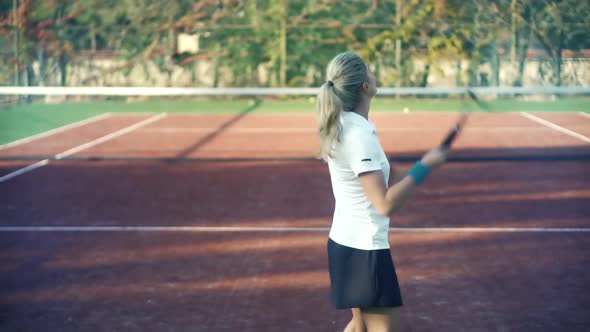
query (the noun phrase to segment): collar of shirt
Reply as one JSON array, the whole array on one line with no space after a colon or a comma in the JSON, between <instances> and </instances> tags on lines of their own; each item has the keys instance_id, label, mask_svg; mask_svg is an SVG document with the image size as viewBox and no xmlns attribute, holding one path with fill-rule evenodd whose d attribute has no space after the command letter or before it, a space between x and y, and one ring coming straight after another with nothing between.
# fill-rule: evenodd
<instances>
[{"instance_id":1,"label":"collar of shirt","mask_svg":"<svg viewBox=\"0 0 590 332\"><path fill-rule=\"evenodd\" d=\"M371 133L376 133L376 128L373 123L357 113L352 111L348 112L347 113L346 111L342 113L342 122L344 123L348 122L357 125Z\"/></svg>"}]
</instances>

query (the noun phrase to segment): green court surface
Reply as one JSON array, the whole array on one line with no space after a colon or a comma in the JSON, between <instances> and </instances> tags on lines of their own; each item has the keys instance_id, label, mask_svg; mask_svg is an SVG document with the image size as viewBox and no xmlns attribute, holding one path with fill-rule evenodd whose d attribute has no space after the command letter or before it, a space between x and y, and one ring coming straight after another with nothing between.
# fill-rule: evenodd
<instances>
[{"instance_id":1,"label":"green court surface","mask_svg":"<svg viewBox=\"0 0 590 332\"><path fill-rule=\"evenodd\" d=\"M258 112L315 112L315 97L303 97L295 99L260 99L247 98L228 100L201 100L163 99L132 102L120 102L110 101L74 103L45 104L41 103L21 105L11 108L0 110L0 145L59 127L103 113L110 112L118 113L123 112L175 112L216 113L239 113L253 111ZM420 111L443 112L469 110L475 110L475 105L466 99L415 99L405 98L401 99L378 97L372 102L372 110L380 112L413 112ZM556 112L590 112L590 98L569 98L564 99L537 101L531 101L508 99L501 99L488 101L491 112L545 111Z\"/></svg>"}]
</instances>

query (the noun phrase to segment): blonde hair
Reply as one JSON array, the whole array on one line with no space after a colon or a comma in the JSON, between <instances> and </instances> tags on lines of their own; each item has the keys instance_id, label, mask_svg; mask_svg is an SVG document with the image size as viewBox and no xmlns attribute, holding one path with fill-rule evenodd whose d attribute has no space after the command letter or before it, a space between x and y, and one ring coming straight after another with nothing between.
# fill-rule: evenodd
<instances>
[{"instance_id":1,"label":"blonde hair","mask_svg":"<svg viewBox=\"0 0 590 332\"><path fill-rule=\"evenodd\" d=\"M332 155L334 141L339 139L341 129L340 119L342 112L348 112L352 111L357 107L361 100L361 85L366 81L368 76L366 64L358 55L348 52L344 52L339 54L332 59L327 67L327 81L320 88L317 100L317 112L318 130L320 141L320 145L319 158L326 160Z\"/></svg>"}]
</instances>

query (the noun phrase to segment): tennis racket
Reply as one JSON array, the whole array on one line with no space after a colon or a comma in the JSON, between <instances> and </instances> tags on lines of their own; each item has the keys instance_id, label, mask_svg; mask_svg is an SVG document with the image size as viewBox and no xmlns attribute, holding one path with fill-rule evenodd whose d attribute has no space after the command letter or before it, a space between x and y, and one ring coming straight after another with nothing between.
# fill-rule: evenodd
<instances>
[{"instance_id":1,"label":"tennis racket","mask_svg":"<svg viewBox=\"0 0 590 332\"><path fill-rule=\"evenodd\" d=\"M467 111L467 112L461 114L459 119L455 125L447 135L441 144L441 148L442 147L449 150L451 146L467 121L471 113L471 112ZM467 93L471 100L475 102L477 106L483 110L488 111L489 109L487 105L479 100L475 94L469 89L467 89Z\"/></svg>"}]
</instances>

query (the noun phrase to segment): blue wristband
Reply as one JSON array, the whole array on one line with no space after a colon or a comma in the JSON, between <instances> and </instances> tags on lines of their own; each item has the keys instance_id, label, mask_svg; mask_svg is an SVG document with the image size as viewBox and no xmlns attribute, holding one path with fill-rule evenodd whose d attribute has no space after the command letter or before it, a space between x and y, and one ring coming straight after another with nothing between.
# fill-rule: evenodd
<instances>
[{"instance_id":1,"label":"blue wristband","mask_svg":"<svg viewBox=\"0 0 590 332\"><path fill-rule=\"evenodd\" d=\"M424 165L419 161L409 170L409 171L407 175L413 178L416 184L416 185L420 185L428 175L430 171L430 168Z\"/></svg>"}]
</instances>

